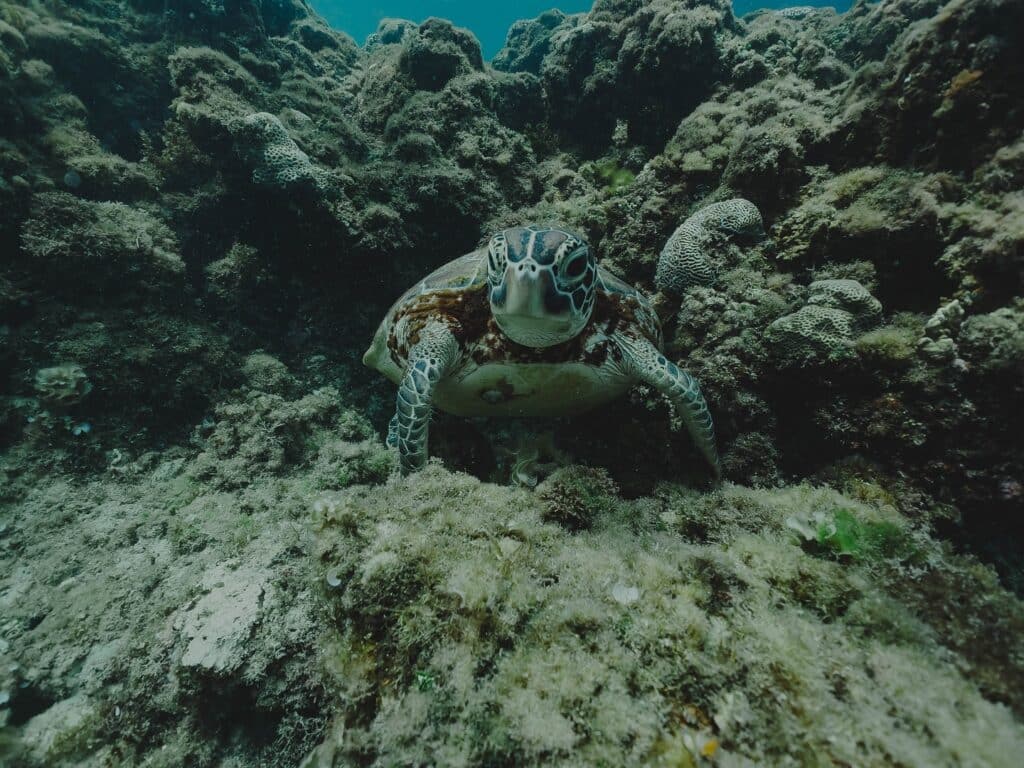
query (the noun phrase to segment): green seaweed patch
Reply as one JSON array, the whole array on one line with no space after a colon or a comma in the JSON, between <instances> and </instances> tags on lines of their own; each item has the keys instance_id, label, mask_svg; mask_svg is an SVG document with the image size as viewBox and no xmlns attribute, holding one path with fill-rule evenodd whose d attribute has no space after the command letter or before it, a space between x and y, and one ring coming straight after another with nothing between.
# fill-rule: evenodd
<instances>
[{"instance_id":1,"label":"green seaweed patch","mask_svg":"<svg viewBox=\"0 0 1024 768\"><path fill-rule=\"evenodd\" d=\"M618 194L632 185L635 180L636 176L633 172L613 161L606 161L592 165L592 169L597 178L603 183L606 190L612 194Z\"/></svg>"},{"instance_id":2,"label":"green seaweed patch","mask_svg":"<svg viewBox=\"0 0 1024 768\"><path fill-rule=\"evenodd\" d=\"M849 509L841 508L835 511L833 519L819 522L816 533L816 542L821 549L837 557L861 561L884 559L906 559L913 554L914 548L909 538L900 526L889 522L860 521Z\"/></svg>"}]
</instances>

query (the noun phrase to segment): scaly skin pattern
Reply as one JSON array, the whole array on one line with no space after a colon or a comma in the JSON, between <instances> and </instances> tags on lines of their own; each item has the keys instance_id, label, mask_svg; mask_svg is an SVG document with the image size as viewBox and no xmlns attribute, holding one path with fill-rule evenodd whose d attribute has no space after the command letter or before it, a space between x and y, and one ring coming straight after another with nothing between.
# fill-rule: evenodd
<instances>
[{"instance_id":1,"label":"scaly skin pattern","mask_svg":"<svg viewBox=\"0 0 1024 768\"><path fill-rule=\"evenodd\" d=\"M421 469L426 462L429 425L432 413L432 393L437 383L459 360L459 345L451 331L444 323L433 321L426 324L419 332L419 341L410 349L405 373L399 385L396 401L396 414L389 431L389 442L393 442L399 450L401 472L405 474Z\"/></svg>"},{"instance_id":2,"label":"scaly skin pattern","mask_svg":"<svg viewBox=\"0 0 1024 768\"><path fill-rule=\"evenodd\" d=\"M712 417L697 380L664 356L659 349L648 341L621 334L614 338L622 350L626 368L632 375L654 387L667 398L681 419L698 448L711 467L717 480L721 475Z\"/></svg>"},{"instance_id":3,"label":"scaly skin pattern","mask_svg":"<svg viewBox=\"0 0 1024 768\"><path fill-rule=\"evenodd\" d=\"M717 277L717 269L708 257L707 250L712 234L718 232L729 235L755 235L763 233L763 222L757 206L741 197L712 204L691 215L670 237L663 248L658 261L655 278L655 282L659 290L668 294L681 295L691 286L710 286Z\"/></svg>"}]
</instances>

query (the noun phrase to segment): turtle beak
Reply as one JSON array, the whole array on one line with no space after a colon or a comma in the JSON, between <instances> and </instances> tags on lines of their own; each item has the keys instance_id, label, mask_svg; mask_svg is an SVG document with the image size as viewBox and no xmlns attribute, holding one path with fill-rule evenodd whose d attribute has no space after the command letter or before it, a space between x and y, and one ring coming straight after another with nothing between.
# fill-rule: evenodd
<instances>
[{"instance_id":1,"label":"turtle beak","mask_svg":"<svg viewBox=\"0 0 1024 768\"><path fill-rule=\"evenodd\" d=\"M507 314L527 318L545 318L551 315L546 297L555 293L553 279L550 270L539 269L533 259L528 259L508 266L505 283L507 292L503 311Z\"/></svg>"},{"instance_id":2,"label":"turtle beak","mask_svg":"<svg viewBox=\"0 0 1024 768\"><path fill-rule=\"evenodd\" d=\"M543 348L564 342L574 335L573 331L570 300L558 293L551 270L540 267L530 258L508 265L500 290L492 292L491 309L497 324L506 335L517 343L530 347Z\"/></svg>"}]
</instances>

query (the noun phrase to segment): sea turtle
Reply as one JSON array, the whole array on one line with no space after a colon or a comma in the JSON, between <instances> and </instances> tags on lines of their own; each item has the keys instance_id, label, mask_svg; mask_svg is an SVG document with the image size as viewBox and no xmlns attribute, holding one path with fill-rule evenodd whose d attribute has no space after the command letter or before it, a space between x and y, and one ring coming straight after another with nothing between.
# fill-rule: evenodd
<instances>
[{"instance_id":1,"label":"sea turtle","mask_svg":"<svg viewBox=\"0 0 1024 768\"><path fill-rule=\"evenodd\" d=\"M486 247L445 264L403 294L387 313L362 361L398 384L397 407L389 429L389 444L398 447L403 474L422 468L427 458L427 434L433 406L461 416L562 416L590 410L619 396L639 382L646 382L664 394L675 408L717 478L720 471L711 416L697 380L662 354L660 323L646 296L598 265L593 252L580 236L562 228L527 226L507 229L493 236ZM695 282L704 282L714 271L673 262L706 260L702 247L711 231L739 232L757 230L761 220L756 208L745 200L720 202L695 214L674 233L660 255L658 289L679 292L687 287L686 275L696 275Z\"/></svg>"}]
</instances>

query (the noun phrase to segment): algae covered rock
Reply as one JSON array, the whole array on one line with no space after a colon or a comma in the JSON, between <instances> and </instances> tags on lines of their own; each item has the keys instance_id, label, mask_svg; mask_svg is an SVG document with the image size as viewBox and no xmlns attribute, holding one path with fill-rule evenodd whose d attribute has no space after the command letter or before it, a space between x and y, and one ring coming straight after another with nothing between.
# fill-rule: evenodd
<instances>
[{"instance_id":1,"label":"algae covered rock","mask_svg":"<svg viewBox=\"0 0 1024 768\"><path fill-rule=\"evenodd\" d=\"M179 253L176 237L167 225L144 209L111 202L88 202L62 192L51 192L34 196L30 216L22 227L21 242L26 255L32 260L29 266L48 286L83 298L88 294L94 301L103 296L133 296L166 293L181 285L185 266Z\"/></svg>"},{"instance_id":2,"label":"algae covered rock","mask_svg":"<svg viewBox=\"0 0 1024 768\"><path fill-rule=\"evenodd\" d=\"M801 8L736 17L726 0L600 0L586 13L547 12L516 24L489 68L472 33L443 20L384 20L363 48L328 26L304 0L33 3L0 0L0 763L7 765L339 765L1012 765L1020 761L1024 698L1020 504L1024 501L1020 254L1024 241L1021 3L1002 0L857 2L847 13ZM447 464L533 488L498 486L433 465L414 481L393 478L397 460L381 439L394 398L358 366L373 324L405 286L506 226L555 222L580 231L611 272L653 293L659 250L690 214L737 197L757 206L768 238L740 242L702 227L698 278L659 300L668 356L700 378L719 432L726 483L705 493L694 490L690 449L667 428L663 402L641 387L595 415L552 423L549 449L523 449L545 424L447 423Z\"/></svg>"},{"instance_id":3,"label":"algae covered rock","mask_svg":"<svg viewBox=\"0 0 1024 768\"><path fill-rule=\"evenodd\" d=\"M1019 305L999 309L987 314L975 315L967 319L963 324L959 338L965 358L973 364L982 376L1012 376L1019 380L1019 375L1024 365L1024 311Z\"/></svg>"},{"instance_id":4,"label":"algae covered rock","mask_svg":"<svg viewBox=\"0 0 1024 768\"><path fill-rule=\"evenodd\" d=\"M272 600L266 575L246 570L232 572L222 569L215 569L203 577L202 584L204 595L185 608L174 621L175 627L181 635L184 648L179 663L185 669L194 669L217 676L226 676L237 670L246 660L246 645L250 642L257 623L262 620L261 611L265 602Z\"/></svg>"},{"instance_id":5,"label":"algae covered rock","mask_svg":"<svg viewBox=\"0 0 1024 768\"><path fill-rule=\"evenodd\" d=\"M1020 58L1013 53L1021 47L1024 12L1016 3L995 1L938 3L906 0L881 8L864 5L857 23L861 35L875 35L875 19L900 31L900 20L919 19L910 31L899 35L888 49L876 79L866 77L845 95L845 123L857 126L853 133L847 133L854 150L863 155L892 158L910 155L924 164L938 162L953 168L970 167L987 158L995 149L1016 138L1024 124L1024 96L1011 84L1019 81L1024 71Z\"/></svg>"},{"instance_id":6,"label":"algae covered rock","mask_svg":"<svg viewBox=\"0 0 1024 768\"><path fill-rule=\"evenodd\" d=\"M729 6L716 1L695 6L661 1L645 5L612 2L598 4L588 17L558 15L551 12L513 27L495 66L500 69L535 72L542 77L552 108L552 126L589 151L609 146L617 117L625 113L644 112L648 119L634 124L632 139L641 144L661 142L687 110L698 104L721 76L722 49L734 22Z\"/></svg>"},{"instance_id":7,"label":"algae covered rock","mask_svg":"<svg viewBox=\"0 0 1024 768\"><path fill-rule=\"evenodd\" d=\"M420 25L414 35L403 36L403 51L399 61L399 70L409 77L419 90L438 91L455 76L484 69L479 43L469 31L456 27L449 22L438 18L429 18Z\"/></svg>"},{"instance_id":8,"label":"algae covered rock","mask_svg":"<svg viewBox=\"0 0 1024 768\"><path fill-rule=\"evenodd\" d=\"M544 519L561 525L570 530L590 529L596 519L613 507L619 489L605 471L595 468L577 466L557 470L537 487L537 493L544 505Z\"/></svg>"},{"instance_id":9,"label":"algae covered rock","mask_svg":"<svg viewBox=\"0 0 1024 768\"><path fill-rule=\"evenodd\" d=\"M365 47L369 52L380 46L400 44L407 36L416 32L417 25L413 22L404 19L384 18L378 24L376 31L369 36L365 43Z\"/></svg>"},{"instance_id":10,"label":"algae covered rock","mask_svg":"<svg viewBox=\"0 0 1024 768\"><path fill-rule=\"evenodd\" d=\"M1008 694L1019 709L1020 696L986 675L1009 660L973 656L971 609L933 610L928 589L914 586L913 572L955 572L959 598L974 585L996 601L1014 627L1024 616L1006 593L992 593L986 577L911 529L883 501L862 501L809 485L765 492L731 487L704 496L667 487L659 499L609 500L595 529L573 533L542 521L544 501L530 492L491 486L432 466L411 480L334 496L316 512L320 566L328 575L325 593L335 607L337 651L331 663L345 704L324 744L310 757L311 765L343 765L358 752L373 759L479 764L512 759L526 765L633 764L672 754L688 765L713 752L717 760L769 764L798 761L811 750L823 760L895 759L910 764L944 761L964 748L955 726L967 713L976 729L969 749L997 763L1024 741L1024 731L1007 706L993 702ZM949 661L948 653L969 655L979 667L972 672ZM904 728L902 724L944 722L951 730Z\"/></svg>"},{"instance_id":11,"label":"algae covered rock","mask_svg":"<svg viewBox=\"0 0 1024 768\"><path fill-rule=\"evenodd\" d=\"M199 428L200 433L207 432L203 437L203 449L192 468L198 478L225 488L236 488L251 483L253 470L269 473L280 473L311 460L327 437L325 433L328 427L341 428L341 435L367 437L365 423L342 410L336 389L324 388L293 400L280 395L252 389L242 401L221 404L215 411L210 423ZM253 384L265 385L270 371L272 388L276 389L273 379L281 381L280 368L250 356L245 367Z\"/></svg>"},{"instance_id":12,"label":"algae covered rock","mask_svg":"<svg viewBox=\"0 0 1024 768\"><path fill-rule=\"evenodd\" d=\"M295 387L296 381L289 371L286 365L276 358L266 353L257 352L247 356L242 365L242 372L251 388L258 391L280 394L286 394Z\"/></svg>"},{"instance_id":13,"label":"algae covered rock","mask_svg":"<svg viewBox=\"0 0 1024 768\"><path fill-rule=\"evenodd\" d=\"M578 16L569 16L557 9L552 9L541 14L534 19L516 21L510 28L504 46L495 56L491 63L495 69L510 72L528 72L539 76L545 57L551 49L553 35L562 28L569 29L579 20Z\"/></svg>"},{"instance_id":14,"label":"algae covered rock","mask_svg":"<svg viewBox=\"0 0 1024 768\"><path fill-rule=\"evenodd\" d=\"M92 389L92 385L82 367L76 364L64 364L41 369L36 373L34 382L36 391L41 400L47 404L66 407L76 404L86 397Z\"/></svg>"}]
</instances>

